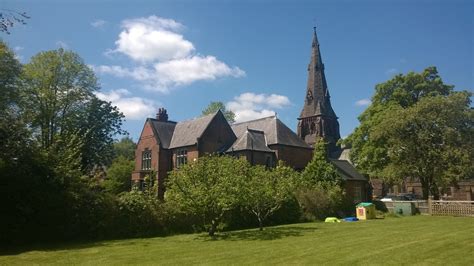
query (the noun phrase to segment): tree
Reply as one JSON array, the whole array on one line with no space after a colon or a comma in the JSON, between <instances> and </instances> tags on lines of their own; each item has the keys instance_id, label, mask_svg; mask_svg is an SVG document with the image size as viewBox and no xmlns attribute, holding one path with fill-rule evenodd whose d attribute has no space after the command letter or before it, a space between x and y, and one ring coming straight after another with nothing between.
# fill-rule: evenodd
<instances>
[{"instance_id":1,"label":"tree","mask_svg":"<svg viewBox=\"0 0 474 266\"><path fill-rule=\"evenodd\" d=\"M315 145L312 159L305 168L301 174L302 182L306 185L311 185L318 184L323 186L341 185L341 178L336 169L334 165L329 161L328 156L328 143L323 140L325 139L320 139Z\"/></svg>"},{"instance_id":2,"label":"tree","mask_svg":"<svg viewBox=\"0 0 474 266\"><path fill-rule=\"evenodd\" d=\"M13 53L4 42L0 41L0 127L0 161L7 162L11 162L22 154L31 143L29 139L30 133L24 124L18 111L18 86L20 82L21 66Z\"/></svg>"},{"instance_id":3,"label":"tree","mask_svg":"<svg viewBox=\"0 0 474 266\"><path fill-rule=\"evenodd\" d=\"M184 166L171 172L166 184L167 190L164 200L174 202L188 213L202 217L205 226L210 224L208 232L210 236L214 236L218 226L225 214L240 202L242 182L248 177L249 165L245 159L236 159L231 157L214 155L210 156L200 157L197 161Z\"/></svg>"},{"instance_id":4,"label":"tree","mask_svg":"<svg viewBox=\"0 0 474 266\"><path fill-rule=\"evenodd\" d=\"M130 191L131 185L131 180L130 178L135 166L134 161L126 158L122 156L120 156L115 159L107 170L107 174L106 179L103 184L105 190L114 194L118 194L126 191Z\"/></svg>"},{"instance_id":5,"label":"tree","mask_svg":"<svg viewBox=\"0 0 474 266\"><path fill-rule=\"evenodd\" d=\"M330 215L335 215L340 209L344 200L345 193L342 187L342 180L334 165L329 161L328 152L328 143L323 139L319 139L315 146L312 159L305 168L301 174L301 179L296 192L296 198L303 211L304 216L309 220L318 219L322 219Z\"/></svg>"},{"instance_id":6,"label":"tree","mask_svg":"<svg viewBox=\"0 0 474 266\"><path fill-rule=\"evenodd\" d=\"M15 104L17 104L18 97L17 92L20 74L22 69L21 65L17 59L16 60L15 55L13 52L4 42L0 40L0 100L0 110L5 110Z\"/></svg>"},{"instance_id":7,"label":"tree","mask_svg":"<svg viewBox=\"0 0 474 266\"><path fill-rule=\"evenodd\" d=\"M86 108L86 104L93 96L93 92L98 89L97 80L93 72L82 60L76 53L61 48L56 50L41 52L33 57L30 62L24 66L23 76L24 84L22 91L23 109L30 124L30 126L38 131L38 138L42 147L49 148L55 141L57 137L61 137L70 132L66 132L66 122L75 122L75 117L82 109Z\"/></svg>"},{"instance_id":8,"label":"tree","mask_svg":"<svg viewBox=\"0 0 474 266\"><path fill-rule=\"evenodd\" d=\"M474 110L470 108L470 98L473 93L463 92L454 92L447 96L424 97L408 108L401 107L391 109L391 112L384 113L382 122L372 128L374 140L382 138L386 140L386 148L389 161L382 171L384 177L398 180L402 177L409 177L419 181L422 186L424 199L430 194L437 198L439 197L439 187L443 187L463 178L471 177L474 172L474 138Z\"/></svg>"},{"instance_id":9,"label":"tree","mask_svg":"<svg viewBox=\"0 0 474 266\"><path fill-rule=\"evenodd\" d=\"M373 138L374 128L384 120L385 113L391 112L393 108L408 108L417 103L421 98L442 95L449 95L453 90L453 86L444 84L435 67L428 67L423 72L419 73L410 72L405 75L400 74L388 81L377 85L375 91L371 104L359 117L360 124L349 137L342 142L351 148L350 158L360 171L374 177L381 177L383 170L389 163L389 158L387 148L387 139L383 137Z\"/></svg>"},{"instance_id":10,"label":"tree","mask_svg":"<svg viewBox=\"0 0 474 266\"><path fill-rule=\"evenodd\" d=\"M131 138L127 136L123 138L118 141L114 142L113 146L114 152L115 157L117 158L121 156L129 160L134 160L135 158L135 153L136 145Z\"/></svg>"},{"instance_id":11,"label":"tree","mask_svg":"<svg viewBox=\"0 0 474 266\"><path fill-rule=\"evenodd\" d=\"M121 129L122 121L124 115L120 112L116 106L112 106L110 102L103 101L94 96L90 100L86 105L85 108L78 113L75 119L68 123L68 131L71 132L78 130L82 138L84 144L81 151L82 157L81 163L82 169L87 171L91 170L94 165L109 165L115 156L114 151L114 136L116 135L125 134L126 132Z\"/></svg>"},{"instance_id":12,"label":"tree","mask_svg":"<svg viewBox=\"0 0 474 266\"><path fill-rule=\"evenodd\" d=\"M54 157L61 158L61 154L67 153L64 143L70 143L70 147L80 148L79 155L81 159L80 169L84 172L91 170L94 165L108 165L113 158L113 137L117 134L124 134L121 129L123 114L114 106L97 98L94 93L98 88L97 80L93 72L75 52L58 49L40 53L32 58L31 62L25 65L22 77L23 81L21 92L21 107L25 118L37 139L42 149ZM75 144L71 144L72 139L78 140Z\"/></svg>"},{"instance_id":13,"label":"tree","mask_svg":"<svg viewBox=\"0 0 474 266\"><path fill-rule=\"evenodd\" d=\"M292 168L285 166L280 162L275 169L266 170L264 166L252 166L248 180L244 183L246 188L240 192L243 194L243 204L251 213L255 215L258 221L260 230L263 230L263 223L267 218L281 207L293 194L295 181L297 174Z\"/></svg>"},{"instance_id":14,"label":"tree","mask_svg":"<svg viewBox=\"0 0 474 266\"><path fill-rule=\"evenodd\" d=\"M10 33L9 29L18 24L26 25L26 19L30 19L30 15L29 17L26 12L20 12L8 9L0 9L0 32L4 32L8 34Z\"/></svg>"},{"instance_id":15,"label":"tree","mask_svg":"<svg viewBox=\"0 0 474 266\"><path fill-rule=\"evenodd\" d=\"M225 105L222 102L219 101L215 102L211 102L202 112L202 116L203 116L217 112L220 109L229 123L234 123L235 121L235 113L234 113L231 111L226 109Z\"/></svg>"}]
</instances>

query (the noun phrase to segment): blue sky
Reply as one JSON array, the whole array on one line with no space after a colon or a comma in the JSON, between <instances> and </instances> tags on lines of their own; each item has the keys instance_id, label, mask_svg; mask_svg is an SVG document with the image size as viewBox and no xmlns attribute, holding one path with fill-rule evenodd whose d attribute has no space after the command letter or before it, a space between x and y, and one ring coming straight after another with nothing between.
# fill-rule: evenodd
<instances>
[{"instance_id":1,"label":"blue sky","mask_svg":"<svg viewBox=\"0 0 474 266\"><path fill-rule=\"evenodd\" d=\"M339 118L342 136L348 136L358 124L357 117L366 107L377 83L384 82L397 73L420 71L429 66L436 66L445 82L456 86L457 90L474 88L474 17L474 1L258 1L8 1L0 0L0 8L25 11L32 17L26 26L15 27L10 35L0 35L16 52L23 63L27 63L32 56L41 51L63 47L75 51L96 71L101 83L100 97L112 101L127 115L125 128L136 141L147 115L153 116L159 106L167 108L171 120L179 121L199 116L202 109L211 101L221 101L238 114L239 121L275 113L291 128L295 129L304 100L313 26L316 25L333 107Z\"/></svg>"}]
</instances>

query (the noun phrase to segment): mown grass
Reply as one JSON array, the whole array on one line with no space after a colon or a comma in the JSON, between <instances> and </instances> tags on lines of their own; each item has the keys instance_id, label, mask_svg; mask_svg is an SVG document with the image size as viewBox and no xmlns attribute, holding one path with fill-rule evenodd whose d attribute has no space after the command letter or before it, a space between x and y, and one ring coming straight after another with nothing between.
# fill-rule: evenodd
<instances>
[{"instance_id":1,"label":"mown grass","mask_svg":"<svg viewBox=\"0 0 474 266\"><path fill-rule=\"evenodd\" d=\"M246 230L221 233L213 240L205 234L194 234L152 238L106 241L38 249L26 251L6 251L0 258L0 264L10 265L15 264L87 264L91 265L106 264L171 264L175 265L192 264L264 264L269 265L278 264L282 265L291 264L364 264L391 265L410 264L433 265L474 265L474 218L415 216L413 217L393 218L347 223L330 224L326 223L311 223L287 225L268 228L261 232L257 230Z\"/></svg>"}]
</instances>

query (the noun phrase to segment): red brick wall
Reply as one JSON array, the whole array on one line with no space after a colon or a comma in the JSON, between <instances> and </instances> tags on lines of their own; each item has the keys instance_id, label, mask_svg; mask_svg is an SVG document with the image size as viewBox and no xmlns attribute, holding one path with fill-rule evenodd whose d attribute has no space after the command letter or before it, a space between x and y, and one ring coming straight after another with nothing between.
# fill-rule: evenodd
<instances>
[{"instance_id":1,"label":"red brick wall","mask_svg":"<svg viewBox=\"0 0 474 266\"><path fill-rule=\"evenodd\" d=\"M355 187L360 187L361 195L361 197L360 202L364 202L368 201L368 183L365 181L349 180L344 182L344 187L346 194L346 198L347 198L354 202L359 201L355 199L356 190L355 192Z\"/></svg>"},{"instance_id":2,"label":"red brick wall","mask_svg":"<svg viewBox=\"0 0 474 266\"><path fill-rule=\"evenodd\" d=\"M267 158L269 155L272 159L271 163L272 161L273 166L276 165L276 159L274 154L270 153L255 151L237 151L239 152L229 153L229 155L240 157L245 157L248 162L254 165L261 165L266 166Z\"/></svg>"},{"instance_id":3,"label":"red brick wall","mask_svg":"<svg viewBox=\"0 0 474 266\"><path fill-rule=\"evenodd\" d=\"M211 154L217 152L221 149L230 147L236 139L236 137L233 131L228 123L222 115L217 115L205 131L199 141L199 151L201 155L206 154Z\"/></svg>"},{"instance_id":4,"label":"red brick wall","mask_svg":"<svg viewBox=\"0 0 474 266\"><path fill-rule=\"evenodd\" d=\"M311 161L312 157L312 149L297 147L281 145L270 145L269 148L275 151L277 160L281 160L285 162L289 166L293 167L297 170L301 170L305 168L307 164Z\"/></svg>"},{"instance_id":5,"label":"red brick wall","mask_svg":"<svg viewBox=\"0 0 474 266\"><path fill-rule=\"evenodd\" d=\"M172 152L172 168L174 169L176 165L176 157L178 150L185 149L187 150L187 162L190 163L192 162L199 157L200 153L198 152L196 144L192 146L190 146L179 148L173 149Z\"/></svg>"},{"instance_id":6,"label":"red brick wall","mask_svg":"<svg viewBox=\"0 0 474 266\"><path fill-rule=\"evenodd\" d=\"M137 171L141 170L142 158L142 153L147 148L152 151L151 164L153 170L158 171L158 166L159 146L155 137L150 123L148 120L145 124L137 144L137 147L135 153L135 170Z\"/></svg>"}]
</instances>

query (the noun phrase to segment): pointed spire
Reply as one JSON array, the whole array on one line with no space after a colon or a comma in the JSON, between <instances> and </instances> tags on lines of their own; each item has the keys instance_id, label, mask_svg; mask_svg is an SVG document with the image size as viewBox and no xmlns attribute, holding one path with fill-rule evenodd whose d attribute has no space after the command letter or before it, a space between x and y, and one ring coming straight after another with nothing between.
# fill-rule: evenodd
<instances>
[{"instance_id":1,"label":"pointed spire","mask_svg":"<svg viewBox=\"0 0 474 266\"><path fill-rule=\"evenodd\" d=\"M301 113L300 118L309 117L317 115L321 115L336 118L336 117L329 100L329 92L327 86L324 70L324 64L323 64L316 31L316 27L314 27L310 62L308 68L308 78L305 104Z\"/></svg>"},{"instance_id":2,"label":"pointed spire","mask_svg":"<svg viewBox=\"0 0 474 266\"><path fill-rule=\"evenodd\" d=\"M320 46L317 35L316 28L314 26L310 62L308 66L308 77L304 105L299 118L298 129L298 136L307 143L312 145L316 142L318 138L324 138L331 143L334 150L335 144L340 137L338 119L331 105L330 98L330 94L326 83L325 70L321 55Z\"/></svg>"},{"instance_id":3,"label":"pointed spire","mask_svg":"<svg viewBox=\"0 0 474 266\"><path fill-rule=\"evenodd\" d=\"M316 26L314 26L313 29L314 31L312 43L312 47L320 46L319 45L319 44L316 31Z\"/></svg>"}]
</instances>

